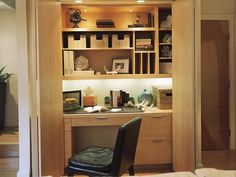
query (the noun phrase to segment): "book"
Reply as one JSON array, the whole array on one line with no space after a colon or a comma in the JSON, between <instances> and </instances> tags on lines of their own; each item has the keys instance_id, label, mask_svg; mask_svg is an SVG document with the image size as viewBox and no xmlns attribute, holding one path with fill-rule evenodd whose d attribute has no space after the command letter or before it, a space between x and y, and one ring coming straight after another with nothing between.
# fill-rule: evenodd
<instances>
[{"instance_id":1,"label":"book","mask_svg":"<svg viewBox=\"0 0 236 177\"><path fill-rule=\"evenodd\" d=\"M107 111L109 110L105 107L99 106L94 106L92 107L88 107L84 108L84 112L85 111L89 113L102 112Z\"/></svg>"},{"instance_id":2,"label":"book","mask_svg":"<svg viewBox=\"0 0 236 177\"><path fill-rule=\"evenodd\" d=\"M68 61L69 59L68 66L68 70L69 70L68 74L73 74L74 72L74 51L68 51L69 55L68 53Z\"/></svg>"},{"instance_id":3,"label":"book","mask_svg":"<svg viewBox=\"0 0 236 177\"><path fill-rule=\"evenodd\" d=\"M68 75L69 73L69 52L67 51L63 51L63 61L64 75Z\"/></svg>"}]
</instances>

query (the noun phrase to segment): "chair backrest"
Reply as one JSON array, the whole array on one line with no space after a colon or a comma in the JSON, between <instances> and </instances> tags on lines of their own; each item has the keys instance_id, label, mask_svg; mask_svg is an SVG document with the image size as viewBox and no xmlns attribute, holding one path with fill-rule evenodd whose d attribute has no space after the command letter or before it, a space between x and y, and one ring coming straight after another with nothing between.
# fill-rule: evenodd
<instances>
[{"instance_id":1,"label":"chair backrest","mask_svg":"<svg viewBox=\"0 0 236 177\"><path fill-rule=\"evenodd\" d=\"M120 127L117 135L116 144L115 143L113 158L111 166L111 172L112 176L120 176L125 172L127 172L128 168L134 164L135 155L139 133L141 122L141 118L135 118Z\"/></svg>"}]
</instances>

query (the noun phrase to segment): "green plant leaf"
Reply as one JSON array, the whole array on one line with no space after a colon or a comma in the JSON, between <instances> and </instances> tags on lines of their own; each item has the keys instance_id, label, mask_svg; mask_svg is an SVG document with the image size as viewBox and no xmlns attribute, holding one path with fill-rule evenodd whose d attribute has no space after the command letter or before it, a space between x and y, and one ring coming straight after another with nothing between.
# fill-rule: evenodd
<instances>
[{"instance_id":1,"label":"green plant leaf","mask_svg":"<svg viewBox=\"0 0 236 177\"><path fill-rule=\"evenodd\" d=\"M0 83L4 82L8 82L6 81L11 77L12 73L8 74L10 73L3 73L3 72L5 68L5 65L2 69L1 67L0 74Z\"/></svg>"}]
</instances>

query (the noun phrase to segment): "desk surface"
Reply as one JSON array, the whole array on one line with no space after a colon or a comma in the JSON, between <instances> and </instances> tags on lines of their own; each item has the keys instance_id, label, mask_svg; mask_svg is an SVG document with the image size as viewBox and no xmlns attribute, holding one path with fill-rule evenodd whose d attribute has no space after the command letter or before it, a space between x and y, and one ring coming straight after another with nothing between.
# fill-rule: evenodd
<instances>
[{"instance_id":1,"label":"desk surface","mask_svg":"<svg viewBox=\"0 0 236 177\"><path fill-rule=\"evenodd\" d=\"M155 107L151 110L142 111L138 111L132 112L133 111L119 112L118 113L116 112L112 113L112 112L92 113L75 113L77 112L71 113L64 113L64 117L65 119L84 117L84 116L86 117L90 117L107 116L114 116L131 115L136 116L141 115L158 114L168 114L172 113L172 109L159 109Z\"/></svg>"}]
</instances>

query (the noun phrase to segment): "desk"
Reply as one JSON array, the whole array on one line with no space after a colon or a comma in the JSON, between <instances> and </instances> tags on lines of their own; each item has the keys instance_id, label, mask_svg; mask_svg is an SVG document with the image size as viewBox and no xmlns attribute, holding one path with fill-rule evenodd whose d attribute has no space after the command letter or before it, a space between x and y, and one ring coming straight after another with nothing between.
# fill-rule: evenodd
<instances>
[{"instance_id":1,"label":"desk","mask_svg":"<svg viewBox=\"0 0 236 177\"><path fill-rule=\"evenodd\" d=\"M140 131L139 139L136 156L137 156L137 164L162 163L171 162L171 140L172 134L171 136L172 131L171 118L172 110L155 110L154 112L130 113L104 113L82 114L64 114L64 127L65 149L65 167L67 164L69 159L74 151L74 142L79 140L74 140L73 133L73 128L78 127L104 126L119 126L127 122L137 116L142 118L142 123ZM144 149L143 147L143 143L149 144L154 147L157 147L150 144L150 143L158 144L160 147L160 151L165 153L161 158L157 157L149 152L150 157L147 156L147 151L151 151L147 147L146 144ZM144 157L143 153L146 153L145 155L147 158ZM162 143L164 146L160 146ZM158 134L156 132L158 129ZM168 148L165 147L168 146Z\"/></svg>"}]
</instances>

